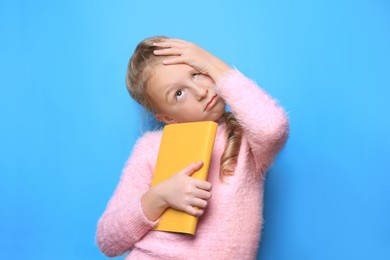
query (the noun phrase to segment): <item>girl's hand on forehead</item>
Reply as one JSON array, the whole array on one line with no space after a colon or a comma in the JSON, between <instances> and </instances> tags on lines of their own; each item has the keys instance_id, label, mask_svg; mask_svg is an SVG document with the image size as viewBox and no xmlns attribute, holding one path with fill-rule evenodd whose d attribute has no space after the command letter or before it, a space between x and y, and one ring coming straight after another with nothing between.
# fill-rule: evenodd
<instances>
[{"instance_id":1,"label":"girl's hand on forehead","mask_svg":"<svg viewBox=\"0 0 390 260\"><path fill-rule=\"evenodd\" d=\"M163 41L153 44L164 49L156 50L155 49L154 54L160 56L168 56L164 61L163 59L163 64L167 65L180 64L186 64L192 67L196 70L203 74L208 75L215 81L217 81L219 77L231 69L228 65L218 58L200 47L193 43L189 42L179 39L163 39Z\"/></svg>"}]
</instances>

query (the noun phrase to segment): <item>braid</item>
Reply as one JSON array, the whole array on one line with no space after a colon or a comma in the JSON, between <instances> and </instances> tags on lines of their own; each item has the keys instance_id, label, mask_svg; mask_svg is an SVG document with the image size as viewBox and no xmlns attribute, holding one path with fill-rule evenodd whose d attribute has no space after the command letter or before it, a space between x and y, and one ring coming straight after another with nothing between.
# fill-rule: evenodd
<instances>
[{"instance_id":1,"label":"braid","mask_svg":"<svg viewBox=\"0 0 390 260\"><path fill-rule=\"evenodd\" d=\"M225 176L230 176L234 174L235 169L240 148L242 133L242 129L234 116L231 112L225 112L222 117L226 124L226 128L227 140L226 144L225 149L221 157L220 166L220 180Z\"/></svg>"}]
</instances>

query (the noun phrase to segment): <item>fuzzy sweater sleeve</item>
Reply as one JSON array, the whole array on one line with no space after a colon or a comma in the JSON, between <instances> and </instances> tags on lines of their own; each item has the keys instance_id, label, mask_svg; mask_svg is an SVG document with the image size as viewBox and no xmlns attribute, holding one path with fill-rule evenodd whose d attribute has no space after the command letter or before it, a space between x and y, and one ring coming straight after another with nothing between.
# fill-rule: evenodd
<instances>
[{"instance_id":1,"label":"fuzzy sweater sleeve","mask_svg":"<svg viewBox=\"0 0 390 260\"><path fill-rule=\"evenodd\" d=\"M149 148L158 146L160 140L155 138L155 134L150 133L145 135L138 141L133 150L132 154L126 164L119 183L103 214L98 223L96 239L99 247L104 254L108 256L117 256L121 255L133 247L134 243L140 240L147 232L153 228L156 223L148 220L142 211L141 202L141 197L150 187L154 164L150 158L153 153Z\"/></svg>"},{"instance_id":2,"label":"fuzzy sweater sleeve","mask_svg":"<svg viewBox=\"0 0 390 260\"><path fill-rule=\"evenodd\" d=\"M247 78L237 70L235 69L230 71L217 82L216 90L229 106L243 130L243 134L248 142L252 155L258 167L263 167L270 164L275 155L281 148L287 139L288 133L288 119L282 107L280 107L276 101L262 89L257 86L253 81Z\"/></svg>"}]
</instances>

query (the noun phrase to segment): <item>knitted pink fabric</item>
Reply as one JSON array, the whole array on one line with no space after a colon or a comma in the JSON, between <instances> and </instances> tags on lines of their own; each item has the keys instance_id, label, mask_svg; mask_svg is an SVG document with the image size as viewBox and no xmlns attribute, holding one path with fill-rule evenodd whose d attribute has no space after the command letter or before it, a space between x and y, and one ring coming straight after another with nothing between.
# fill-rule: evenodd
<instances>
[{"instance_id":1,"label":"knitted pink fabric","mask_svg":"<svg viewBox=\"0 0 390 260\"><path fill-rule=\"evenodd\" d=\"M255 259L261 235L264 175L276 154L284 144L288 134L288 121L284 110L267 94L254 83L236 70L232 70L217 83L217 91L226 102L243 128L243 135L241 147L234 176L225 177L224 183L219 180L220 159L226 142L225 127L223 123L219 124L211 161L208 181L212 183L212 195L204 214L199 220L196 236L156 231L151 230L156 223L149 221L143 214L140 199L143 194L149 189L155 164L162 132L149 132L139 139L125 167L119 184L104 213L98 223L97 232L97 241L102 252L108 256L119 256L131 250L126 259L231 259Z\"/></svg>"}]
</instances>

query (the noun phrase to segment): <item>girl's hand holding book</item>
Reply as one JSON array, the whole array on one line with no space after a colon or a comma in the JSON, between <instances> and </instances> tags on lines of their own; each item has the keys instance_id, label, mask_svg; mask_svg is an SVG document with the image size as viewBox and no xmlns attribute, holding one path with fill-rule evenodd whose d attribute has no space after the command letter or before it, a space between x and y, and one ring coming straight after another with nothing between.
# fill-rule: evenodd
<instances>
[{"instance_id":1,"label":"girl's hand holding book","mask_svg":"<svg viewBox=\"0 0 390 260\"><path fill-rule=\"evenodd\" d=\"M203 215L205 207L207 206L207 201L211 196L211 185L209 182L191 177L192 174L203 166L203 162L197 162L191 164L168 179L151 188L142 198L142 204L145 215L151 220L156 220L168 207L185 212L192 215L197 216Z\"/></svg>"}]
</instances>

